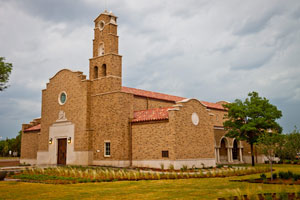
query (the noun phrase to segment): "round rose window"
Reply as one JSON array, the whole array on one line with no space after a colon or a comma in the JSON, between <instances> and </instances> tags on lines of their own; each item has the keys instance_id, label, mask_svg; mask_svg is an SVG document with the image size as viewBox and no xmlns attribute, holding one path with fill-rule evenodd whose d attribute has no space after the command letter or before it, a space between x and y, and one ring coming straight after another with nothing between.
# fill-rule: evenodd
<instances>
[{"instance_id":1,"label":"round rose window","mask_svg":"<svg viewBox=\"0 0 300 200\"><path fill-rule=\"evenodd\" d=\"M59 104L61 105L65 104L66 100L67 100L67 96L65 92L61 92L59 96Z\"/></svg>"}]
</instances>

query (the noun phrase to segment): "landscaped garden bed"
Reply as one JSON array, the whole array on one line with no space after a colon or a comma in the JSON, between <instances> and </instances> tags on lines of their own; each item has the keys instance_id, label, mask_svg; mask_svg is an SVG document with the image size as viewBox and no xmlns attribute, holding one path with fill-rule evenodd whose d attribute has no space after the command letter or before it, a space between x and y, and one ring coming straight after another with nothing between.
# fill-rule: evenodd
<instances>
[{"instance_id":1,"label":"landscaped garden bed","mask_svg":"<svg viewBox=\"0 0 300 200\"><path fill-rule=\"evenodd\" d=\"M206 178L238 176L267 172L268 169L264 167L248 167L212 169L207 169L205 170L199 169L192 172L187 171L187 172L182 171L178 172L176 171L170 172L148 171L137 170L116 168L96 167L79 167L65 166L67 167L62 167L44 168L28 169L18 174L12 175L9 178L20 179L23 181L30 182L61 184L79 183L96 182L119 181L130 181L149 180L172 179Z\"/></svg>"},{"instance_id":2,"label":"landscaped garden bed","mask_svg":"<svg viewBox=\"0 0 300 200\"><path fill-rule=\"evenodd\" d=\"M293 185L300 185L300 174L297 174L290 171L286 172L273 173L273 179L269 178L264 174L261 174L259 179L254 179L236 180L231 180L234 181L246 182L255 183L274 184L278 184Z\"/></svg>"}]
</instances>

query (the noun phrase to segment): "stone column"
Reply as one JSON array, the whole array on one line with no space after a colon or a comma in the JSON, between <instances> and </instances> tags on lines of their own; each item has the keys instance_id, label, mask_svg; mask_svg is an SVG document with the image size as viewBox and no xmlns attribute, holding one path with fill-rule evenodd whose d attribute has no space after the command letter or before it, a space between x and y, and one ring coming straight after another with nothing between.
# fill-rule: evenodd
<instances>
[{"instance_id":1,"label":"stone column","mask_svg":"<svg viewBox=\"0 0 300 200\"><path fill-rule=\"evenodd\" d=\"M229 146L227 149L227 158L228 162L231 162L231 152Z\"/></svg>"},{"instance_id":2,"label":"stone column","mask_svg":"<svg viewBox=\"0 0 300 200\"><path fill-rule=\"evenodd\" d=\"M215 151L216 161L218 163L220 163L220 159L219 148L217 147L215 147Z\"/></svg>"},{"instance_id":3,"label":"stone column","mask_svg":"<svg viewBox=\"0 0 300 200\"><path fill-rule=\"evenodd\" d=\"M220 163L220 148L217 148L217 152L218 158L217 156L218 160L218 163Z\"/></svg>"},{"instance_id":4,"label":"stone column","mask_svg":"<svg viewBox=\"0 0 300 200\"><path fill-rule=\"evenodd\" d=\"M242 148L239 148L239 149L240 162L244 163L243 162L243 157L242 152Z\"/></svg>"},{"instance_id":5,"label":"stone column","mask_svg":"<svg viewBox=\"0 0 300 200\"><path fill-rule=\"evenodd\" d=\"M217 148L215 146L215 159L217 163Z\"/></svg>"},{"instance_id":6,"label":"stone column","mask_svg":"<svg viewBox=\"0 0 300 200\"><path fill-rule=\"evenodd\" d=\"M232 149L234 148L230 147L229 150L229 157L230 161L228 162L233 162L233 160Z\"/></svg>"}]
</instances>

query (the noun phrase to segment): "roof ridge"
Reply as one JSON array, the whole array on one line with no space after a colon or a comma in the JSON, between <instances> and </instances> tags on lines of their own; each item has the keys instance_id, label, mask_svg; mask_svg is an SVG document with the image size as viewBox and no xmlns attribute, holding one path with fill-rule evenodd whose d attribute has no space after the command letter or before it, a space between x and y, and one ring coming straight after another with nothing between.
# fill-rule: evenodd
<instances>
[{"instance_id":1,"label":"roof ridge","mask_svg":"<svg viewBox=\"0 0 300 200\"><path fill-rule=\"evenodd\" d=\"M167 94L159 92L155 92L147 90L122 86L122 91L124 92L131 93L137 96L142 96L155 99L159 99L162 100L175 102L178 101L185 99L187 98L183 97ZM144 94L147 93L149 94ZM144 92L146 93L143 93Z\"/></svg>"}]
</instances>

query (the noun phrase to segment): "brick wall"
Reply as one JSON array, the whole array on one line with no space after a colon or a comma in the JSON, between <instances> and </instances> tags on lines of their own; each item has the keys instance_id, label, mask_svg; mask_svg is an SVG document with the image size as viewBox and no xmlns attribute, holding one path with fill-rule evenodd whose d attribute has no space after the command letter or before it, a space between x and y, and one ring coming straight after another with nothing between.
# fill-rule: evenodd
<instances>
[{"instance_id":1,"label":"brick wall","mask_svg":"<svg viewBox=\"0 0 300 200\"><path fill-rule=\"evenodd\" d=\"M38 149L41 151L48 151L49 128L58 118L59 111L64 111L67 119L75 124L75 136L74 141L75 145L74 147L75 151L85 151L89 149L89 145L88 108L88 99L89 81L85 80L85 76L84 76L79 72L73 72L69 70L62 70L53 77L47 85L47 87L42 93L42 105L41 134L39 138L39 145ZM67 99L65 105L60 105L58 102L59 94L63 91L65 91L67 95Z\"/></svg>"},{"instance_id":2,"label":"brick wall","mask_svg":"<svg viewBox=\"0 0 300 200\"><path fill-rule=\"evenodd\" d=\"M146 97L134 96L133 105L134 112L135 111L144 110L156 108L167 107L172 107L170 106L175 105L175 102L161 100L148 98Z\"/></svg>"},{"instance_id":3,"label":"brick wall","mask_svg":"<svg viewBox=\"0 0 300 200\"><path fill-rule=\"evenodd\" d=\"M38 142L38 136L39 132L35 131L31 132L28 132L22 133L21 146L21 159L35 159L37 158Z\"/></svg>"},{"instance_id":4,"label":"brick wall","mask_svg":"<svg viewBox=\"0 0 300 200\"><path fill-rule=\"evenodd\" d=\"M129 144L130 140L129 133L129 121L133 116L133 109L132 105L133 95L121 92L114 92L116 93L105 94L93 96L91 102L92 109L91 110L91 125L93 128L93 142L94 160L129 160ZM109 140L111 143L111 157L107 158L104 157L104 141Z\"/></svg>"},{"instance_id":5,"label":"brick wall","mask_svg":"<svg viewBox=\"0 0 300 200\"><path fill-rule=\"evenodd\" d=\"M152 121L154 122L134 123L132 125L132 160L149 160L162 159L162 151L169 151L169 159L175 159L175 135L173 129L169 125L168 121Z\"/></svg>"},{"instance_id":6,"label":"brick wall","mask_svg":"<svg viewBox=\"0 0 300 200\"><path fill-rule=\"evenodd\" d=\"M199 101L195 100L191 100L185 103L180 103L183 105L179 111L170 111L170 117L169 117L171 125L174 129L176 133L176 148L175 146L176 154L176 159L185 159L208 158L214 158L214 135L212 125L211 117L206 109ZM199 118L199 124L195 126L192 122L191 116L194 112L198 114Z\"/></svg>"}]
</instances>

